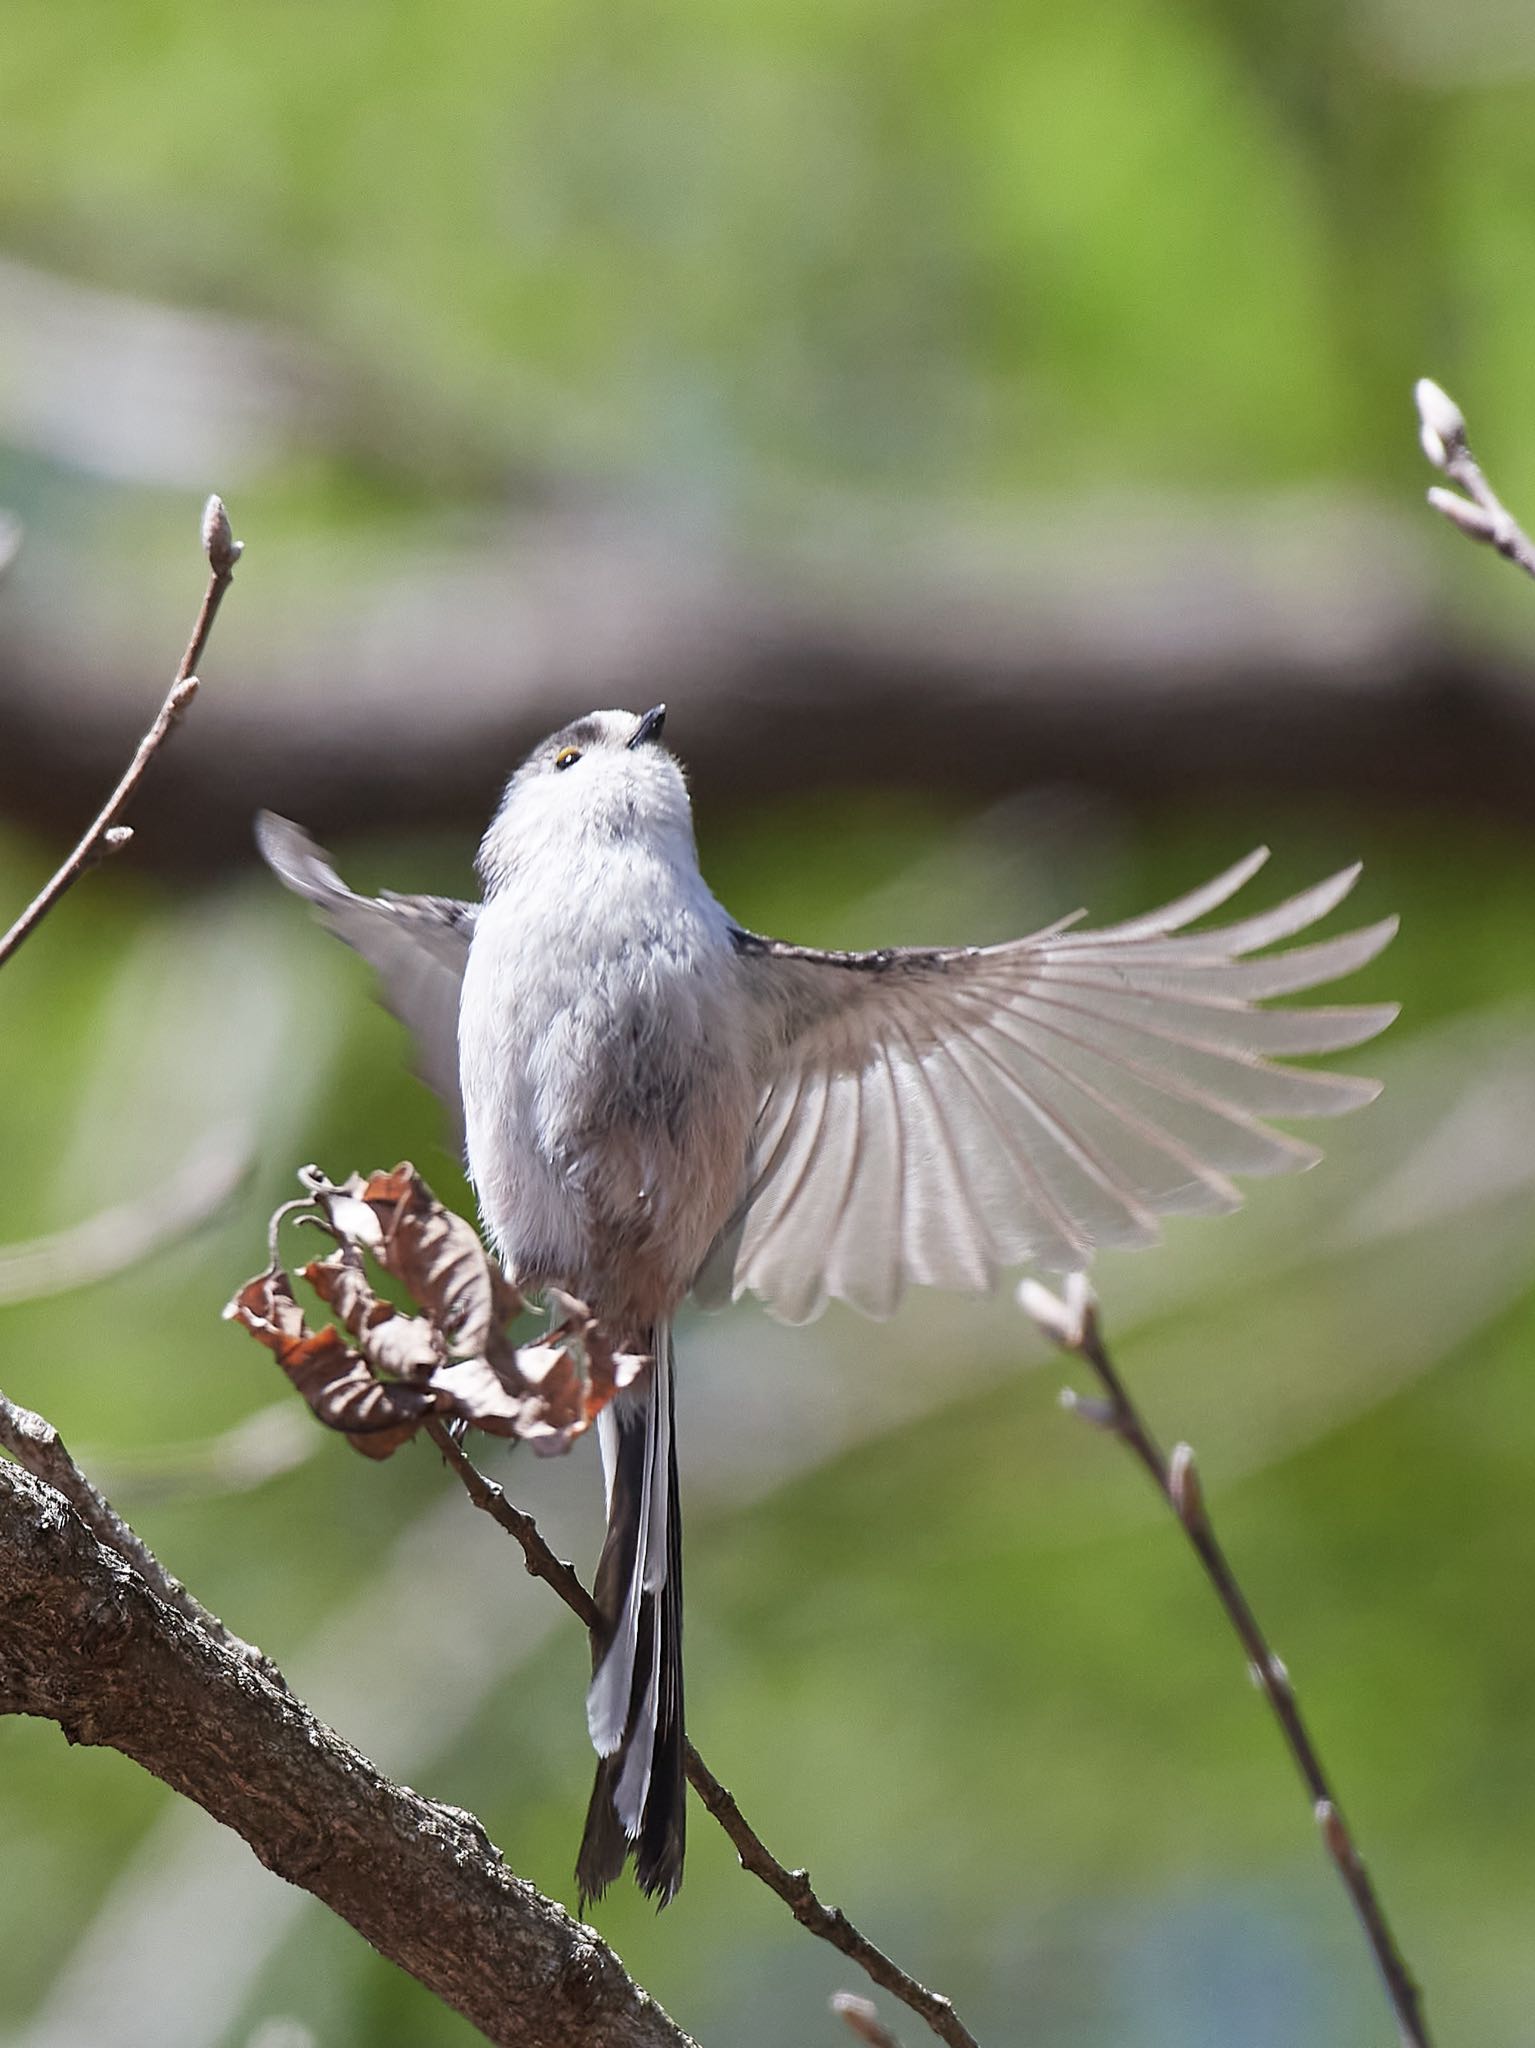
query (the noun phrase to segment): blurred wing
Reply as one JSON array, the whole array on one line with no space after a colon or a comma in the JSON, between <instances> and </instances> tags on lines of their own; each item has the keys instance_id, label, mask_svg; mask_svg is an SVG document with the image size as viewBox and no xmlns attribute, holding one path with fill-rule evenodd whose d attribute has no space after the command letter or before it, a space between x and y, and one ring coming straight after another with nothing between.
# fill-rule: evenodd
<instances>
[{"instance_id":1,"label":"blurred wing","mask_svg":"<svg viewBox=\"0 0 1535 2048\"><path fill-rule=\"evenodd\" d=\"M385 1006L410 1029L416 1042L418 1071L448 1107L460 1142L463 1130L458 1057L458 1011L462 979L477 912L475 904L439 897L386 894L374 899L355 894L341 881L324 853L300 827L269 812L261 812L255 825L258 848L280 881L317 907L327 928L366 958L378 974Z\"/></svg>"},{"instance_id":2,"label":"blurred wing","mask_svg":"<svg viewBox=\"0 0 1535 2048\"><path fill-rule=\"evenodd\" d=\"M1298 1171L1321 1157L1315 1147L1270 1128L1264 1119L1340 1114L1375 1097L1377 1082L1277 1064L1273 1056L1330 1052L1369 1040L1396 1015L1396 1005L1260 1009L1259 1001L1320 986L1365 964L1389 941L1395 920L1252 960L1246 956L1306 930L1346 897L1360 870L1354 867L1266 912L1219 929L1190 933L1184 928L1228 899L1268 858L1262 849L1199 890L1145 916L1101 930L1073 930L1074 918L1018 942L980 949L823 953L738 934L738 963L759 1021L763 1091L745 1200L707 1260L696 1291L707 1302L754 1290L786 1321L809 1320L835 1295L878 1317L892 1312L908 1282L984 1290L1002 1268L1027 1262L1062 1272L1085 1266L1095 1248L1155 1242L1160 1214L1230 1211L1242 1200L1229 1177Z\"/></svg>"}]
</instances>

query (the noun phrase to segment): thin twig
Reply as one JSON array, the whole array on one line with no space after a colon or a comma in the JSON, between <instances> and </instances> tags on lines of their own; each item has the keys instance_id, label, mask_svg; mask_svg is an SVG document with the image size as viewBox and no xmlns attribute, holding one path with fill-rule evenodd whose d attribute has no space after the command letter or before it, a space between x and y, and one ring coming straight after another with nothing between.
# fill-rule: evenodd
<instances>
[{"instance_id":1,"label":"thin twig","mask_svg":"<svg viewBox=\"0 0 1535 2048\"><path fill-rule=\"evenodd\" d=\"M977 2048L977 2043L948 1998L925 1987L864 1936L839 1907L828 1907L816 1896L806 1869L789 1870L770 1853L746 1820L733 1796L714 1776L690 1742L685 1751L687 1776L708 1811L729 1836L744 1869L756 1876L786 1904L799 1924L861 1967L872 1981L917 2014L938 2038L954 2048Z\"/></svg>"},{"instance_id":2,"label":"thin twig","mask_svg":"<svg viewBox=\"0 0 1535 2048\"><path fill-rule=\"evenodd\" d=\"M131 840L132 830L118 823L152 761L199 690L196 668L243 546L233 539L224 503L215 496L207 500L202 523L202 544L210 566L210 577L189 642L167 696L115 790L70 855L0 940L0 966L4 964L81 876L98 861L121 850Z\"/></svg>"},{"instance_id":3,"label":"thin twig","mask_svg":"<svg viewBox=\"0 0 1535 2048\"><path fill-rule=\"evenodd\" d=\"M174 1577L76 1465L57 1430L39 1414L10 1401L0 1392L0 1448L35 1477L64 1497L99 1542L125 1560L157 1597L195 1625L222 1648L258 1670L273 1683L287 1690L281 1671L262 1652L233 1633Z\"/></svg>"},{"instance_id":4,"label":"thin twig","mask_svg":"<svg viewBox=\"0 0 1535 2048\"><path fill-rule=\"evenodd\" d=\"M1460 488L1456 492L1432 486L1426 495L1430 504L1470 538L1491 546L1535 579L1535 546L1489 485L1469 446L1465 418L1456 404L1434 381L1424 378L1414 387L1420 421L1420 442L1427 460Z\"/></svg>"},{"instance_id":5,"label":"thin twig","mask_svg":"<svg viewBox=\"0 0 1535 2048\"><path fill-rule=\"evenodd\" d=\"M440 1417L429 1416L424 1427L464 1486L473 1504L488 1514L521 1545L528 1575L544 1580L589 1629L602 1626L602 1618L594 1600L569 1563L555 1557L531 1516L516 1508L500 1485L479 1471Z\"/></svg>"},{"instance_id":6,"label":"thin twig","mask_svg":"<svg viewBox=\"0 0 1535 2048\"><path fill-rule=\"evenodd\" d=\"M733 1796L714 1775L690 1741L685 1746L685 1768L689 1782L734 1845L743 1868L766 1884L788 1907L799 1924L863 1968L871 1980L916 2013L949 2048L978 2048L948 1998L927 1989L867 1939L839 1908L826 1906L814 1893L807 1870L789 1870L772 1855L745 1818ZM588 1628L601 1624L599 1609L571 1566L554 1555L531 1517L513 1505L501 1487L478 1470L439 1418L430 1418L425 1427L477 1506L489 1515L521 1545L528 1573L547 1582Z\"/></svg>"},{"instance_id":7,"label":"thin twig","mask_svg":"<svg viewBox=\"0 0 1535 2048\"><path fill-rule=\"evenodd\" d=\"M1092 1368L1107 1398L1087 1401L1067 1390L1062 1405L1120 1439L1143 1466L1175 1514L1248 1657L1251 1673L1272 1711L1306 1787L1324 1843L1346 1887L1378 1967L1405 2048L1430 2048L1420 1991L1402 1955L1297 1704L1287 1669L1271 1648L1212 1528L1190 1446L1180 1442L1167 1457L1142 1417L1102 1340L1094 1298L1084 1276L1076 1275L1068 1282L1065 1301L1034 1281L1025 1282L1019 1296L1023 1308L1051 1340Z\"/></svg>"}]
</instances>

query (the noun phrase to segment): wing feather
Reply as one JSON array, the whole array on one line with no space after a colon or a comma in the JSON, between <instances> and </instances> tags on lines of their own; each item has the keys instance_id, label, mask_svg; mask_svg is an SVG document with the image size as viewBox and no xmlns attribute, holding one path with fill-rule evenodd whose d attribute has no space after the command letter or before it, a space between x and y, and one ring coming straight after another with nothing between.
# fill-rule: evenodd
<instances>
[{"instance_id":1,"label":"wing feather","mask_svg":"<svg viewBox=\"0 0 1535 2048\"><path fill-rule=\"evenodd\" d=\"M1188 1035L1164 1020L1159 1009L1127 1025L1082 1002L1064 1002L1053 995L1014 996L1003 1013L1043 1036L1120 1061L1155 1085L1174 1078L1187 1081L1214 1101L1228 1102L1235 1108L1260 1115L1321 1116L1342 1113L1374 1099L1378 1084L1355 1077L1276 1065L1246 1044Z\"/></svg>"},{"instance_id":2,"label":"wing feather","mask_svg":"<svg viewBox=\"0 0 1535 2048\"><path fill-rule=\"evenodd\" d=\"M1103 1091L1080 1073L1070 1073L1042 1050L1030 1055L1036 1071L1033 1087L1046 1093L1052 1085L1085 1102L1087 1115L1096 1115L1103 1134L1099 1143L1122 1162L1132 1185L1139 1189L1142 1208L1153 1213L1222 1213L1239 1207L1242 1197L1226 1175L1209 1166L1186 1145L1125 1101ZM1026 1105L1032 1101L1028 1080L1009 1065L1018 1048L990 1049L985 1033L978 1033L966 1047L988 1063L1011 1099ZM1091 1248L1063 1213L1056 1217L1062 1240L1082 1258ZM998 1119L998 1135L1011 1137L1006 1116ZM1046 1262L1059 1268L1059 1261L1053 1257ZM1147 1243L1158 1235L1154 1225Z\"/></svg>"},{"instance_id":3,"label":"wing feather","mask_svg":"<svg viewBox=\"0 0 1535 2048\"><path fill-rule=\"evenodd\" d=\"M944 1099L908 1046L893 1050L893 1075L911 1145L903 1215L902 1253L905 1272L914 1283L954 1288L984 1289L992 1283L996 1263L986 1224L975 1203L975 1176L967 1174L959 1156Z\"/></svg>"},{"instance_id":4,"label":"wing feather","mask_svg":"<svg viewBox=\"0 0 1535 2048\"><path fill-rule=\"evenodd\" d=\"M1009 945L966 950L825 954L738 934L738 968L758 1029L761 1112L742 1207L715 1245L699 1288L715 1297L754 1290L785 1320L805 1320L837 1296L876 1316L893 1311L907 1282L984 1289L1000 1268L1030 1261L1059 1272L1085 1265L1096 1247L1154 1242L1162 1215L1229 1211L1241 1202L1231 1176L1295 1172L1316 1162L1318 1149L1265 1120L1340 1114L1373 1098L1374 1081L1283 1064L1276 1056L1338 1051L1372 1039L1397 1013L1390 1004L1258 1009L1260 1001L1316 988L1367 963L1393 936L1395 919L1268 954L1336 909L1360 874L1352 866L1262 912L1214 929L1185 928L1229 900L1267 858L1260 849L1207 884L1144 916L1092 931L1067 920Z\"/></svg>"},{"instance_id":5,"label":"wing feather","mask_svg":"<svg viewBox=\"0 0 1535 2048\"><path fill-rule=\"evenodd\" d=\"M1136 941L1177 931L1217 908L1237 893L1269 859L1269 848L1259 847L1202 886L1156 909L1115 925L1100 928L1088 935L1100 941Z\"/></svg>"},{"instance_id":6,"label":"wing feather","mask_svg":"<svg viewBox=\"0 0 1535 2048\"><path fill-rule=\"evenodd\" d=\"M298 825L265 811L257 818L256 835L260 851L281 882L315 906L329 929L366 958L378 974L384 1003L413 1034L418 1072L447 1107L461 1141L463 1122L458 1060L458 1014L461 985L478 906L449 898L387 894L375 899L356 895L338 876L325 853Z\"/></svg>"},{"instance_id":7,"label":"wing feather","mask_svg":"<svg viewBox=\"0 0 1535 2048\"><path fill-rule=\"evenodd\" d=\"M848 1163L839 1202L837 1227L829 1249L827 1280L829 1293L840 1295L874 1317L891 1314L898 1298L900 1272L899 1245L901 1226L900 1196L903 1171L902 1131L888 1054L883 1046L860 1078L860 1114L857 1146ZM857 1196L860 1185L869 1190L861 1202Z\"/></svg>"}]
</instances>

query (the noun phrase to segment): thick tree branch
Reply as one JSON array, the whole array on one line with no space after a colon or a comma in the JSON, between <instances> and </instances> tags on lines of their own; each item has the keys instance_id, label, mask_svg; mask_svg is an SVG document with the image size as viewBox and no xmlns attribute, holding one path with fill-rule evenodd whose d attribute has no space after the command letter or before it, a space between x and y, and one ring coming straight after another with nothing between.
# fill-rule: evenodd
<instances>
[{"instance_id":1,"label":"thick tree branch","mask_svg":"<svg viewBox=\"0 0 1535 2048\"><path fill-rule=\"evenodd\" d=\"M687 2038L629 1977L606 1944L510 1872L474 1817L393 1784L292 1695L160 1597L116 1550L103 1544L59 1492L12 1465L0 1463L0 1711L54 1719L71 1741L115 1747L240 1834L267 1867L327 1903L384 1954L470 2020L490 2041L525 2048L688 2048Z\"/></svg>"},{"instance_id":2,"label":"thick tree branch","mask_svg":"<svg viewBox=\"0 0 1535 2048\"><path fill-rule=\"evenodd\" d=\"M1073 1275L1063 1300L1035 1281L1025 1281L1018 1296L1026 1313L1051 1340L1091 1368L1107 1398L1089 1401L1067 1389L1062 1403L1085 1420L1119 1438L1147 1472L1179 1522L1249 1660L1249 1670L1272 1711L1307 1790L1322 1838L1345 1886L1378 1967L1404 2048L1431 2048L1419 1989L1398 1947L1300 1709L1286 1667L1272 1649L1215 1533L1206 1509L1191 1447L1181 1442L1166 1456L1140 1413L1103 1342L1094 1298L1084 1275Z\"/></svg>"},{"instance_id":3,"label":"thick tree branch","mask_svg":"<svg viewBox=\"0 0 1535 2048\"><path fill-rule=\"evenodd\" d=\"M204 1632L228 1653L258 1670L271 1682L286 1690L280 1671L262 1652L233 1633L176 1579L77 1466L56 1429L37 1413L12 1402L0 1392L0 1449L67 1501L97 1540L131 1567L158 1598Z\"/></svg>"}]
</instances>

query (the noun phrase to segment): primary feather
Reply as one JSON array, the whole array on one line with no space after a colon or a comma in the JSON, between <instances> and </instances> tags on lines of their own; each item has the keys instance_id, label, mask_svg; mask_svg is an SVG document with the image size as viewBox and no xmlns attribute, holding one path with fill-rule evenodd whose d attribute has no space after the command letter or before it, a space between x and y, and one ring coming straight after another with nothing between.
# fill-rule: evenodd
<instances>
[{"instance_id":1,"label":"primary feather","mask_svg":"<svg viewBox=\"0 0 1535 2048\"><path fill-rule=\"evenodd\" d=\"M808 1321L836 1296L877 1317L893 1312L907 1283L986 1289L1002 1268L1028 1263L1063 1272L1086 1266L1096 1248L1154 1243L1160 1215L1229 1210L1241 1201L1230 1176L1294 1172L1320 1157L1315 1147L1269 1126L1267 1117L1332 1116L1373 1099L1376 1082L1284 1065L1272 1057L1351 1048L1380 1032L1396 1013L1394 1005L1263 1010L1260 999L1316 987L1366 963L1390 940L1395 920L1255 960L1247 955L1305 930L1339 904L1360 873L1354 866L1266 912L1219 929L1189 932L1186 926L1227 900L1267 858L1261 849L1202 888L1150 914L1095 931L1055 926L1019 942L977 949L907 949L861 954L817 952L737 933L738 967L758 1021L759 1116L742 1199L697 1281L701 1299L755 1291L785 1321Z\"/></svg>"}]
</instances>

